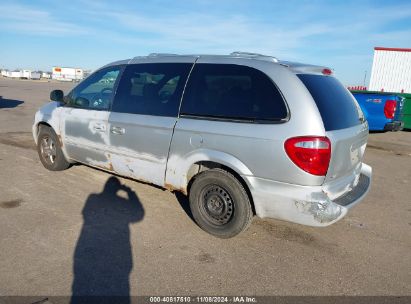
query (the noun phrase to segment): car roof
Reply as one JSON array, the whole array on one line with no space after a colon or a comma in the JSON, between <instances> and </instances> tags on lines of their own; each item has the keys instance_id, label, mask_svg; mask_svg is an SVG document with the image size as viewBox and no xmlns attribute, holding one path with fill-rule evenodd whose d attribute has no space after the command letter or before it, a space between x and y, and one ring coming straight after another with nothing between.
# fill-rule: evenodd
<instances>
[{"instance_id":1,"label":"car roof","mask_svg":"<svg viewBox=\"0 0 411 304\"><path fill-rule=\"evenodd\" d=\"M168 62L172 61L179 62L194 62L199 58L203 58L213 62L213 59L220 62L223 58L231 59L235 58L239 60L255 60L268 62L273 64L277 64L289 68L293 73L300 74L306 73L311 74L322 74L323 69L327 69L331 71L331 69L325 66L307 64L296 62L279 60L279 59L273 56L247 52L240 52L236 51L226 55L194 54L185 55L166 53L154 53L144 56L136 56L134 58L116 61L106 65L103 67L125 64L134 64L146 62Z\"/></svg>"}]
</instances>

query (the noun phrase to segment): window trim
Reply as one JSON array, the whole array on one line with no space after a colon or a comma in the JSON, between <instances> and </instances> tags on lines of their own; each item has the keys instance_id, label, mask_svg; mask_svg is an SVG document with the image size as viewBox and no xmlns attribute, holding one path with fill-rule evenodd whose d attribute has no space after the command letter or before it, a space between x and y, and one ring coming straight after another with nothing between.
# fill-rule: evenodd
<instances>
[{"instance_id":1,"label":"window trim","mask_svg":"<svg viewBox=\"0 0 411 304\"><path fill-rule=\"evenodd\" d=\"M275 120L273 119L266 120L262 119L237 118L221 117L217 116L205 115L183 114L180 115L181 118L191 119L202 120L216 121L225 122L241 123L258 124L281 124L289 121L289 117L282 119Z\"/></svg>"},{"instance_id":2,"label":"window trim","mask_svg":"<svg viewBox=\"0 0 411 304\"><path fill-rule=\"evenodd\" d=\"M72 89L64 98L71 98L70 94L71 95L75 89L91 76L104 70L114 69L115 67L119 67L119 73L115 82L113 89L112 97L109 103L109 107L106 109L94 109L87 107L74 106L65 102L63 105L63 107L75 109L80 109L94 111L102 111L111 112L112 106L115 96L117 92L118 85L124 71L126 65L124 64L119 64L121 65L117 65L105 66L97 70L93 73L91 74L73 88Z\"/></svg>"},{"instance_id":3,"label":"window trim","mask_svg":"<svg viewBox=\"0 0 411 304\"><path fill-rule=\"evenodd\" d=\"M263 71L255 67L250 66L241 64L225 63L197 63L197 59L188 76L183 92L179 110L179 117L189 119L204 120L217 121L228 122L241 123L264 124L280 124L288 122L291 118L289 106L283 93L277 85L270 76ZM181 109L185 100L186 96L185 96L189 81L191 81L192 73L197 65L213 65L217 66L222 65L229 65L245 67L255 70L263 74L274 86L279 92L284 104L286 111L286 115L284 118L272 119L261 119L239 118L233 118L218 116L204 115L188 113L181 112Z\"/></svg>"}]
</instances>

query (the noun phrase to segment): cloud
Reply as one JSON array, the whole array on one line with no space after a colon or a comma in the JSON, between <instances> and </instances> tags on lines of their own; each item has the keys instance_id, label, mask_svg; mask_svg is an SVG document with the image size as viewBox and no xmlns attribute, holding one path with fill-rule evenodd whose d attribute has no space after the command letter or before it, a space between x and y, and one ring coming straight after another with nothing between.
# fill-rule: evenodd
<instances>
[{"instance_id":1,"label":"cloud","mask_svg":"<svg viewBox=\"0 0 411 304\"><path fill-rule=\"evenodd\" d=\"M316 35L320 35L329 32L329 28L321 24L313 24L300 28L281 28L262 22L257 22L242 15L234 15L222 17L196 13L154 17L149 17L142 14L118 12L96 11L90 13L110 23L118 25L117 38L125 42L134 43L137 36L138 44L143 41L145 46L159 47L163 50L173 51L198 52L225 53L237 50L257 51L272 54L289 54L294 50L304 45L305 39Z\"/></svg>"},{"instance_id":2,"label":"cloud","mask_svg":"<svg viewBox=\"0 0 411 304\"><path fill-rule=\"evenodd\" d=\"M16 32L33 35L57 36L64 35L82 35L87 33L91 30L86 28L72 23L60 21L53 17L50 12L33 8L29 6L17 4L0 4L0 8L2 21L0 24L0 29L12 32Z\"/></svg>"}]
</instances>

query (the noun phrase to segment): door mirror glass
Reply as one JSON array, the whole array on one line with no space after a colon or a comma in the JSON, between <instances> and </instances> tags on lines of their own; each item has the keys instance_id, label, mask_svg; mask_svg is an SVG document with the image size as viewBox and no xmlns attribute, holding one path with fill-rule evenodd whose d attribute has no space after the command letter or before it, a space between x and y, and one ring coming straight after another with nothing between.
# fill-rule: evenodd
<instances>
[{"instance_id":1,"label":"door mirror glass","mask_svg":"<svg viewBox=\"0 0 411 304\"><path fill-rule=\"evenodd\" d=\"M52 92L51 90L50 96L50 100L60 102L64 102L64 94L62 90L53 90Z\"/></svg>"}]
</instances>

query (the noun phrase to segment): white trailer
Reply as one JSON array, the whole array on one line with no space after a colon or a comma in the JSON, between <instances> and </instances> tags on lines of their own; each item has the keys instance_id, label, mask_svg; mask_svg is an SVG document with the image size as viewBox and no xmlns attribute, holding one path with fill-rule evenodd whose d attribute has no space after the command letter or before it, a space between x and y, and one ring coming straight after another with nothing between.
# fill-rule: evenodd
<instances>
[{"instance_id":1,"label":"white trailer","mask_svg":"<svg viewBox=\"0 0 411 304\"><path fill-rule=\"evenodd\" d=\"M378 91L411 93L411 48L397 48L375 47L374 50L374 55L369 87L369 91Z\"/></svg>"},{"instance_id":2,"label":"white trailer","mask_svg":"<svg viewBox=\"0 0 411 304\"><path fill-rule=\"evenodd\" d=\"M20 71L21 75L20 73L20 78L25 79L30 79L31 77L31 71L29 70L22 70Z\"/></svg>"},{"instance_id":3,"label":"white trailer","mask_svg":"<svg viewBox=\"0 0 411 304\"><path fill-rule=\"evenodd\" d=\"M51 77L50 73L44 72L41 73L41 78L48 79L52 78Z\"/></svg>"},{"instance_id":4,"label":"white trailer","mask_svg":"<svg viewBox=\"0 0 411 304\"><path fill-rule=\"evenodd\" d=\"M1 75L4 77L8 77L8 70L1 70Z\"/></svg>"},{"instance_id":5,"label":"white trailer","mask_svg":"<svg viewBox=\"0 0 411 304\"><path fill-rule=\"evenodd\" d=\"M21 71L10 71L7 73L7 77L12 78L21 78Z\"/></svg>"},{"instance_id":6,"label":"white trailer","mask_svg":"<svg viewBox=\"0 0 411 304\"><path fill-rule=\"evenodd\" d=\"M30 75L30 79L39 80L41 78L41 74L39 72L33 71L32 71Z\"/></svg>"},{"instance_id":7,"label":"white trailer","mask_svg":"<svg viewBox=\"0 0 411 304\"><path fill-rule=\"evenodd\" d=\"M84 74L83 70L79 68L59 67L53 67L52 74L52 79L54 79L62 81L78 81L83 79L84 78Z\"/></svg>"}]
</instances>

